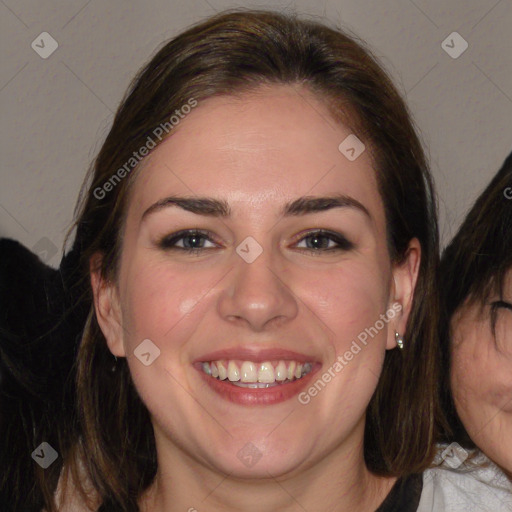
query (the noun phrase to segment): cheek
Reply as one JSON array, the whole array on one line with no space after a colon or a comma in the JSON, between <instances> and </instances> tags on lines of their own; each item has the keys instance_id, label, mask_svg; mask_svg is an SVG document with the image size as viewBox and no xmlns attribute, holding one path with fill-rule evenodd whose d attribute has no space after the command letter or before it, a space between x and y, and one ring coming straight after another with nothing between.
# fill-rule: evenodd
<instances>
[{"instance_id":1,"label":"cheek","mask_svg":"<svg viewBox=\"0 0 512 512\"><path fill-rule=\"evenodd\" d=\"M497 351L491 334L479 324L472 324L471 329L463 328L456 336L452 354L451 381L452 391L461 417L482 417L496 410L495 409L512 411L512 359L504 356Z\"/></svg>"},{"instance_id":2,"label":"cheek","mask_svg":"<svg viewBox=\"0 0 512 512\"><path fill-rule=\"evenodd\" d=\"M318 279L319 285L309 299L312 307L323 316L327 325L336 333L339 342L347 341L370 329L374 337L384 335L386 331L387 323L380 320L380 315L385 313L389 300L389 290L385 277L385 273L373 271L371 266L356 262L351 262L335 271L326 272L320 275ZM303 296L307 297L306 289ZM374 328L378 331L376 335Z\"/></svg>"},{"instance_id":3,"label":"cheek","mask_svg":"<svg viewBox=\"0 0 512 512\"><path fill-rule=\"evenodd\" d=\"M340 415L349 414L354 407L364 409L376 386L386 351L387 333L393 326L389 323L395 316L395 311L387 312L389 301L389 288L385 270L378 271L366 262L358 262L352 261L334 271L316 271L315 278L302 276L301 281L297 281L301 286L297 293L306 305L306 314L313 310L312 321L325 326L324 331L329 340L328 346L321 347L328 355L328 363L324 369L324 374L331 369L332 382L328 375L331 399L335 402Z\"/></svg>"},{"instance_id":4,"label":"cheek","mask_svg":"<svg viewBox=\"0 0 512 512\"><path fill-rule=\"evenodd\" d=\"M475 399L475 391L472 387L472 379L471 375L472 367L472 358L466 354L467 350L460 346L452 350L452 360L450 380L453 397L456 404L457 410L461 418L466 417L469 413L468 409Z\"/></svg>"},{"instance_id":5,"label":"cheek","mask_svg":"<svg viewBox=\"0 0 512 512\"><path fill-rule=\"evenodd\" d=\"M489 360L484 366L480 376L481 382L483 399L489 404L503 412L512 413L512 355L498 351L495 347L493 339L491 348L489 350Z\"/></svg>"},{"instance_id":6,"label":"cheek","mask_svg":"<svg viewBox=\"0 0 512 512\"><path fill-rule=\"evenodd\" d=\"M167 339L179 340L179 336L173 335L179 332L183 335L183 330L186 326L190 326L190 318L194 316L204 301L208 301L207 294L214 286L217 280L211 272L202 272L194 274L177 271L168 265L154 264L148 262L138 266L138 270L128 275L124 298L122 304L126 341L130 346L146 338L154 340L160 345Z\"/></svg>"},{"instance_id":7,"label":"cheek","mask_svg":"<svg viewBox=\"0 0 512 512\"><path fill-rule=\"evenodd\" d=\"M489 379L485 369L489 355L484 347L486 342L481 323L477 322L471 314L467 314L468 319L462 320L453 334L451 378L453 393L456 400L467 410L472 409L471 413L475 413L480 408L484 395L483 383L488 383Z\"/></svg>"},{"instance_id":8,"label":"cheek","mask_svg":"<svg viewBox=\"0 0 512 512\"><path fill-rule=\"evenodd\" d=\"M331 331L328 362L318 379L327 379L327 391L316 398L311 387L306 391L317 400L315 413L322 417L325 411L330 411L330 416L324 420L341 427L352 424L363 416L377 385L385 356L387 335L391 325L381 319L381 315L385 315L388 303L388 288L384 285L382 276L378 279L366 267L355 265L348 265L335 274L328 273L322 277L324 294L319 292L309 298L312 307L317 304L316 312Z\"/></svg>"}]
</instances>

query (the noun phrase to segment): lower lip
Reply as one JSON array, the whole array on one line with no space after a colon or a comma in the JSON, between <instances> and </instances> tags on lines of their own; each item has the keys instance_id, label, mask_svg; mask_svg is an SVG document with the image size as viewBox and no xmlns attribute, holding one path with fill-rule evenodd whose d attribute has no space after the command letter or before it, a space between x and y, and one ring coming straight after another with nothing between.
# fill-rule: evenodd
<instances>
[{"instance_id":1,"label":"lower lip","mask_svg":"<svg viewBox=\"0 0 512 512\"><path fill-rule=\"evenodd\" d=\"M320 364L315 364L310 373L292 382L267 388L252 389L240 387L232 384L227 380L221 381L206 374L202 369L198 370L206 384L216 393L223 398L231 402L243 405L270 405L279 403L290 399L300 393L302 389L306 387L320 367Z\"/></svg>"}]
</instances>

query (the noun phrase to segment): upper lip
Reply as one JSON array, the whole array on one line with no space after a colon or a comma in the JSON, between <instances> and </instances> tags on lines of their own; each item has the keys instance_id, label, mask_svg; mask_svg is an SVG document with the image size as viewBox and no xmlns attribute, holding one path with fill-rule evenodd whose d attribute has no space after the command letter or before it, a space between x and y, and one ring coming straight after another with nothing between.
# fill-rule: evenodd
<instances>
[{"instance_id":1,"label":"upper lip","mask_svg":"<svg viewBox=\"0 0 512 512\"><path fill-rule=\"evenodd\" d=\"M304 354L289 350L277 348L270 348L266 349L246 347L235 347L231 348L223 349L208 353L196 359L193 363L223 360L242 360L256 362L264 362L274 360L286 360L295 361L303 363L310 362L316 362L316 358L310 355Z\"/></svg>"}]
</instances>

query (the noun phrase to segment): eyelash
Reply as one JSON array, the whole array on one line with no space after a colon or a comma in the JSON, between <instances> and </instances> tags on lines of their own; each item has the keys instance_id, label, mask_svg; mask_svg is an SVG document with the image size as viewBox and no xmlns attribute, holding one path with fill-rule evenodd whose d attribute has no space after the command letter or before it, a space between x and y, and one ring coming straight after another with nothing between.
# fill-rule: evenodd
<instances>
[{"instance_id":1,"label":"eyelash","mask_svg":"<svg viewBox=\"0 0 512 512\"><path fill-rule=\"evenodd\" d=\"M164 250L176 250L192 254L199 254L209 248L191 248L181 247L174 245L179 241L188 237L192 237L206 239L215 243L215 236L210 232L206 230L193 230L183 230L173 234L165 236L158 242L158 246ZM317 238L326 238L338 244L338 247L314 249L300 249L305 252L316 255L321 252L332 252L341 250L346 251L351 249L355 246L343 236L326 230L319 229L310 231L301 237L297 242L298 243L314 236Z\"/></svg>"},{"instance_id":2,"label":"eyelash","mask_svg":"<svg viewBox=\"0 0 512 512\"><path fill-rule=\"evenodd\" d=\"M214 238L212 233L208 231L198 230L183 230L173 234L163 237L158 244L159 247L163 249L168 251L172 250L176 250L188 253L199 253L206 249L202 248L191 248L179 247L175 245L178 241L183 239L187 237L200 237L209 239L210 241L214 241L213 238Z\"/></svg>"}]
</instances>

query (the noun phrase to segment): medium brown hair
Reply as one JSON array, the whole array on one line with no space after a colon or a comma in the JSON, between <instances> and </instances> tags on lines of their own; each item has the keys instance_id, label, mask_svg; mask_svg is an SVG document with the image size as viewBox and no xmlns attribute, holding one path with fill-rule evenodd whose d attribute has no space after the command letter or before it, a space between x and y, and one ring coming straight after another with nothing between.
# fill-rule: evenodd
<instances>
[{"instance_id":1,"label":"medium brown hair","mask_svg":"<svg viewBox=\"0 0 512 512\"><path fill-rule=\"evenodd\" d=\"M185 31L163 46L135 78L116 114L112 127L91 169L89 183L85 186L77 213L75 245L80 252L83 280L89 280L89 261L94 254L102 253L101 273L105 280L115 280L122 246L121 233L135 171L99 200L93 193L124 165L161 123L165 123L174 112L193 98L199 103L214 96L240 94L265 86L280 85L304 85L324 103L336 121L346 123L369 148L385 209L390 260L398 264L405 258L410 240L416 236L421 244L421 263L403 350L387 351L382 374L367 411L365 438L365 457L368 468L378 475L399 476L421 471L431 462L436 431L435 419L440 413L436 399L438 368L436 272L438 268L438 240L436 208L431 177L423 150L405 104L389 78L363 43L339 30L322 24L268 11L232 11L219 14ZM75 450L65 453L65 460L78 480L77 457L82 458L86 470L103 501L100 510L137 511L137 500L154 479L157 465L153 431L148 411L141 401L132 382L126 360L119 360L117 372L110 372L114 360L97 322L90 289L85 298L90 304L90 313L83 332L77 364L77 412L74 418Z\"/></svg>"}]
</instances>

